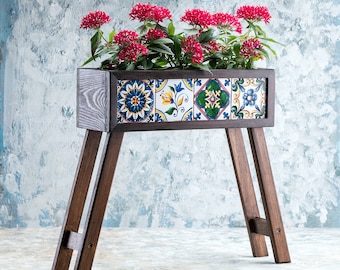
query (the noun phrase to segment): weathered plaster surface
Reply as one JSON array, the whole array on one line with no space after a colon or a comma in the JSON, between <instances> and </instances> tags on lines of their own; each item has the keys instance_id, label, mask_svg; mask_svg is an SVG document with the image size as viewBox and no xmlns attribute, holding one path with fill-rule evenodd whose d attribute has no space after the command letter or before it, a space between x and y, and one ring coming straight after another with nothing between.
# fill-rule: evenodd
<instances>
[{"instance_id":1,"label":"weathered plaster surface","mask_svg":"<svg viewBox=\"0 0 340 270\"><path fill-rule=\"evenodd\" d=\"M88 55L90 34L78 29L81 16L92 10L103 9L113 17L113 26L118 29L132 28L136 25L128 20L127 14L135 1L54 1L33 0L18 2L12 13L11 32L1 49L7 53L0 84L4 95L3 136L4 154L0 194L0 226L10 227L23 226L56 226L61 224L71 187L84 132L75 127L75 105L76 70ZM339 174L340 160L337 147L339 138L338 106L340 102L337 96L339 89L339 11L340 4L338 0L322 0L242 1L193 0L189 1L151 1L171 8L176 18L180 17L185 9L196 7L205 8L212 12L224 10L231 12L243 4L258 4L268 6L273 17L271 25L266 28L269 35L284 43L285 47L275 46L280 59L267 65L276 69L276 126L265 130L284 221L289 226L340 226L340 187ZM181 227L239 226L244 224L242 211L229 155L225 134L223 130L155 132L126 134L104 222L104 226Z\"/></svg>"}]
</instances>

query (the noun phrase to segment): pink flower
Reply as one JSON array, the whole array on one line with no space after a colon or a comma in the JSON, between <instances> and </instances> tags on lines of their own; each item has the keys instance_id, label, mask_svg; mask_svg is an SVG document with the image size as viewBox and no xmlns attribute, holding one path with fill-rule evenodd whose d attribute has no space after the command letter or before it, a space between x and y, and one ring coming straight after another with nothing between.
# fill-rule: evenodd
<instances>
[{"instance_id":1,"label":"pink flower","mask_svg":"<svg viewBox=\"0 0 340 270\"><path fill-rule=\"evenodd\" d=\"M258 50L262 49L262 46L258 38L250 38L248 39L243 41L241 45L240 54L241 55L248 59L253 58L258 58L262 59L262 55L260 51Z\"/></svg>"},{"instance_id":2,"label":"pink flower","mask_svg":"<svg viewBox=\"0 0 340 270\"><path fill-rule=\"evenodd\" d=\"M249 21L259 21L264 20L265 23L269 23L271 16L267 7L263 6L250 6L246 5L239 8L236 13L238 18L242 18Z\"/></svg>"},{"instance_id":3,"label":"pink flower","mask_svg":"<svg viewBox=\"0 0 340 270\"><path fill-rule=\"evenodd\" d=\"M133 6L129 14L132 20L133 19L137 19L141 22L146 21L154 21L158 23L161 22L166 19L171 19L172 17L170 10L166 8L161 6L157 6L149 3L137 3L137 4Z\"/></svg>"},{"instance_id":4,"label":"pink flower","mask_svg":"<svg viewBox=\"0 0 340 270\"><path fill-rule=\"evenodd\" d=\"M161 38L165 38L166 36L166 35L163 31L159 29L156 29L152 28L154 29L149 29L149 30L145 37L146 37L147 41L150 41L155 40Z\"/></svg>"},{"instance_id":5,"label":"pink flower","mask_svg":"<svg viewBox=\"0 0 340 270\"><path fill-rule=\"evenodd\" d=\"M87 14L87 15L83 17L81 23L80 28L89 29L96 29L100 28L103 24L110 22L111 20L110 16L108 16L105 12L101 11L94 11Z\"/></svg>"},{"instance_id":6,"label":"pink flower","mask_svg":"<svg viewBox=\"0 0 340 270\"><path fill-rule=\"evenodd\" d=\"M212 19L213 19L215 25L221 28L227 28L228 30L235 31L239 33L242 33L242 27L240 22L239 22L237 17L231 14L225 13L216 13L212 15Z\"/></svg>"},{"instance_id":7,"label":"pink flower","mask_svg":"<svg viewBox=\"0 0 340 270\"><path fill-rule=\"evenodd\" d=\"M134 32L136 31L127 30L123 30L119 32L114 36L114 40L118 45L122 46L126 46L138 40L138 33Z\"/></svg>"},{"instance_id":8,"label":"pink flower","mask_svg":"<svg viewBox=\"0 0 340 270\"><path fill-rule=\"evenodd\" d=\"M207 28L210 26L214 25L213 18L212 20L212 15L207 11L199 9L190 9L192 10L187 10L183 16L181 17L181 21L186 22L192 25L201 27L202 28Z\"/></svg>"},{"instance_id":9,"label":"pink flower","mask_svg":"<svg viewBox=\"0 0 340 270\"><path fill-rule=\"evenodd\" d=\"M140 56L145 55L147 55L148 51L146 47L143 45L139 43L131 43L131 44L121 50L118 55L118 59L122 61L127 61L136 62Z\"/></svg>"},{"instance_id":10,"label":"pink flower","mask_svg":"<svg viewBox=\"0 0 340 270\"><path fill-rule=\"evenodd\" d=\"M188 38L182 41L182 47L183 51L187 53L190 57L191 56L192 63L197 64L198 64L202 63L204 58L203 55L203 51L200 43L194 39L190 36Z\"/></svg>"},{"instance_id":11,"label":"pink flower","mask_svg":"<svg viewBox=\"0 0 340 270\"><path fill-rule=\"evenodd\" d=\"M216 52L220 50L220 48L218 44L214 41L209 41L207 45L203 45L203 48L207 50L209 52Z\"/></svg>"}]
</instances>

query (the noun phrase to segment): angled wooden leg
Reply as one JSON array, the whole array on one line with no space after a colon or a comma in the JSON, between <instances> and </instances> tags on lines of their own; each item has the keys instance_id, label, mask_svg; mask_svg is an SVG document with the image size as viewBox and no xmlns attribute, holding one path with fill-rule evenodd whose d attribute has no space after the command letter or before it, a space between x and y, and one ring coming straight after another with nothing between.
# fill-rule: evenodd
<instances>
[{"instance_id":1,"label":"angled wooden leg","mask_svg":"<svg viewBox=\"0 0 340 270\"><path fill-rule=\"evenodd\" d=\"M250 221L256 218L260 217L259 209L257 204L255 192L252 180L248 161L245 147L242 135L241 128L227 128L226 131L236 177L240 195L244 214L247 228L250 240L253 256L256 257L268 256L268 253L266 245L264 236L253 232L250 227Z\"/></svg>"},{"instance_id":2,"label":"angled wooden leg","mask_svg":"<svg viewBox=\"0 0 340 270\"><path fill-rule=\"evenodd\" d=\"M110 191L116 167L124 133L122 132L113 132L108 134L105 145L104 146L102 159L99 167L98 174L94 187L83 234L83 239L82 244L78 252L75 269L82 270L91 269L103 220Z\"/></svg>"},{"instance_id":3,"label":"angled wooden leg","mask_svg":"<svg viewBox=\"0 0 340 270\"><path fill-rule=\"evenodd\" d=\"M248 133L251 146L259 184L266 217L267 230L270 237L276 264L277 263L286 263L290 262L290 257L283 224L281 216L275 187L266 143L264 135L263 128L248 128Z\"/></svg>"},{"instance_id":4,"label":"angled wooden leg","mask_svg":"<svg viewBox=\"0 0 340 270\"><path fill-rule=\"evenodd\" d=\"M68 248L68 243L72 232L76 232L78 231L87 194L91 180L92 173L101 137L101 132L86 130L85 137L81 153L79 158L79 162L67 209L66 211L64 223L62 228L58 245L56 252L52 269L57 270L63 270L68 269L71 259L73 251L72 249Z\"/></svg>"}]
</instances>

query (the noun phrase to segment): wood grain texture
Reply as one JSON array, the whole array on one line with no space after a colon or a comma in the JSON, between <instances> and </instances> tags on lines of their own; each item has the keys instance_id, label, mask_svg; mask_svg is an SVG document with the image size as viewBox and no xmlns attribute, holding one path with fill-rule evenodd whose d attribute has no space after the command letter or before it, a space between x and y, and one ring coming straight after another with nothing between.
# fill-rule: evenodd
<instances>
[{"instance_id":1,"label":"wood grain texture","mask_svg":"<svg viewBox=\"0 0 340 270\"><path fill-rule=\"evenodd\" d=\"M110 73L100 70L82 69L78 69L77 92L77 126L81 128L102 131L109 131L110 105Z\"/></svg>"},{"instance_id":2,"label":"wood grain texture","mask_svg":"<svg viewBox=\"0 0 340 270\"><path fill-rule=\"evenodd\" d=\"M148 70L130 71L114 70L84 69L78 69L77 110L77 127L106 132L119 131L117 132L128 131L167 130L204 129L229 128L266 127L274 126L275 78L275 72L271 69L241 70L213 70L210 72L194 70L168 70L164 71L156 70ZM266 118L260 119L216 120L206 121L158 122L155 123L135 123L117 124L117 80L142 79L174 79L197 78L261 78L267 78L267 105Z\"/></svg>"},{"instance_id":3,"label":"wood grain texture","mask_svg":"<svg viewBox=\"0 0 340 270\"><path fill-rule=\"evenodd\" d=\"M266 219L257 217L258 218L251 219L249 222L251 232L267 236L270 236L270 231L269 233L268 225Z\"/></svg>"},{"instance_id":4,"label":"wood grain texture","mask_svg":"<svg viewBox=\"0 0 340 270\"><path fill-rule=\"evenodd\" d=\"M226 132L231 155L236 178L240 196L246 224L253 254L254 257L259 257L268 256L268 252L264 236L256 233L251 230L250 221L261 216L258 208L257 201L250 170L246 151L243 138L241 129L237 128L228 128Z\"/></svg>"},{"instance_id":5,"label":"wood grain texture","mask_svg":"<svg viewBox=\"0 0 340 270\"><path fill-rule=\"evenodd\" d=\"M123 132L117 132L113 133L109 133L106 138L103 148L102 158L98 170L97 178L95 182L86 220L85 222L83 234L83 242L78 253L75 265L75 269L84 270L90 270L92 265L93 261L104 216L116 168L120 150L124 134Z\"/></svg>"},{"instance_id":6,"label":"wood grain texture","mask_svg":"<svg viewBox=\"0 0 340 270\"><path fill-rule=\"evenodd\" d=\"M284 228L279 206L275 185L274 181L268 152L264 134L263 128L249 128L248 130L249 140L251 145L256 171L261 193L262 200L266 216L266 219L268 227L268 233L270 236L272 246L275 260L276 263L287 263L291 262Z\"/></svg>"},{"instance_id":7,"label":"wood grain texture","mask_svg":"<svg viewBox=\"0 0 340 270\"><path fill-rule=\"evenodd\" d=\"M82 149L80 154L79 161L73 184L71 193L65 215L65 219L62 228L56 252L52 268L54 270L61 270L68 269L71 261L73 250L68 247L70 238L73 232L78 232L79 227L88 191L91 181L92 174L101 138L102 132L87 130L85 135Z\"/></svg>"}]
</instances>

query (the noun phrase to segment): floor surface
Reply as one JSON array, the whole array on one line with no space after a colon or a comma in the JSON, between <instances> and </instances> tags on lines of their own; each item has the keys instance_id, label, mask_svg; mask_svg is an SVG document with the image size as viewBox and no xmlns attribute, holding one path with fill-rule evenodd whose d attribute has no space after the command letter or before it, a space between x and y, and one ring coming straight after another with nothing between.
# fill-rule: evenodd
<instances>
[{"instance_id":1,"label":"floor surface","mask_svg":"<svg viewBox=\"0 0 340 270\"><path fill-rule=\"evenodd\" d=\"M109 229L103 228L100 237L94 263L92 269L143 270L172 270L176 269L187 270L257 269L300 269L339 269L340 261L340 229L286 229L286 233L292 262L288 264L275 264L269 239L267 240L270 256L258 258L252 258L246 228L210 229ZM55 251L59 236L60 228L53 228L49 229L0 229L0 270L35 269L51 269Z\"/></svg>"}]
</instances>

